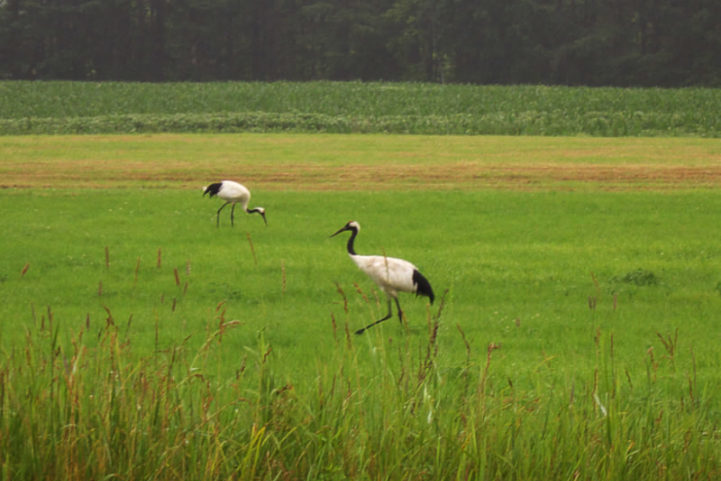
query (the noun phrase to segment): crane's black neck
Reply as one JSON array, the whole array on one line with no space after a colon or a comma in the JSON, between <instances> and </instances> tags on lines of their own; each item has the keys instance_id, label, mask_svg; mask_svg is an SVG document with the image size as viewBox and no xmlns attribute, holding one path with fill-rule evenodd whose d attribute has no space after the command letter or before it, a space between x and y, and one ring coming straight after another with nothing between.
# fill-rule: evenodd
<instances>
[{"instance_id":1,"label":"crane's black neck","mask_svg":"<svg viewBox=\"0 0 721 481\"><path fill-rule=\"evenodd\" d=\"M206 188L203 194L204 197L207 193L211 198L216 195L217 195L220 190L222 186L222 183L213 183Z\"/></svg>"},{"instance_id":2,"label":"crane's black neck","mask_svg":"<svg viewBox=\"0 0 721 481\"><path fill-rule=\"evenodd\" d=\"M354 228L351 229L351 234L348 240L347 247L347 248L349 255L353 255L353 256L357 255L354 249L354 240L358 233L358 230Z\"/></svg>"}]
</instances>

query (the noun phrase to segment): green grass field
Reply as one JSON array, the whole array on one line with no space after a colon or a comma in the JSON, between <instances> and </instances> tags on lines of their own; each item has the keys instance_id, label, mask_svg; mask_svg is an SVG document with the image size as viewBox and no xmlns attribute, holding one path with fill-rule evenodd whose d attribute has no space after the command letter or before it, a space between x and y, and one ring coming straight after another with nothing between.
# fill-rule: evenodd
<instances>
[{"instance_id":1,"label":"green grass field","mask_svg":"<svg viewBox=\"0 0 721 481\"><path fill-rule=\"evenodd\" d=\"M450 137L247 134L243 135L55 136L0 137L1 206L0 307L0 465L3 479L634 479L715 479L720 473L717 324L721 307L721 241L718 163L721 142L707 139L618 139L559 137ZM328 237L351 218L362 224L356 250L410 259L426 274L438 295L435 305L407 294L401 298L408 324L392 319L360 336L349 334L384 314L385 301L345 254L345 239ZM256 216L238 215L230 228L227 209L215 228L216 201L201 197L200 187L221 177L239 178L253 190L252 204L267 208L268 227Z\"/></svg>"}]
</instances>

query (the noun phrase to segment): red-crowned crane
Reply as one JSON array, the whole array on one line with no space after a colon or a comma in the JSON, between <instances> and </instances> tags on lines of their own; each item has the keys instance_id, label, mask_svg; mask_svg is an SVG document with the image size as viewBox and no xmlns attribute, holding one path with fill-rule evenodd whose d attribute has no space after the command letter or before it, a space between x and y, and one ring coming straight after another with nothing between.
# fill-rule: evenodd
<instances>
[{"instance_id":1,"label":"red-crowned crane","mask_svg":"<svg viewBox=\"0 0 721 481\"><path fill-rule=\"evenodd\" d=\"M332 237L346 230L351 232L347 245L348 254L358 267L370 277L375 283L388 297L388 312L386 316L354 332L361 335L367 329L392 317L391 299L395 300L398 313L399 321L403 324L403 314L398 299L398 292L407 292L429 297L432 305L434 298L434 294L429 282L412 263L401 259L383 256L367 256L355 254L354 241L360 229L359 222L351 221L331 236Z\"/></svg>"},{"instance_id":2,"label":"red-crowned crane","mask_svg":"<svg viewBox=\"0 0 721 481\"><path fill-rule=\"evenodd\" d=\"M236 204L241 204L242 209L249 214L254 213L259 213L267 226L267 221L265 215L265 209L262 207L256 207L252 209L248 209L248 205L251 195L249 190L244 186L236 182L228 180L212 184L204 188L203 197L208 193L210 198L217 196L226 201L218 210L216 223L219 227L219 215L223 208L229 204L232 204L231 213L231 225L233 225L234 217L234 211Z\"/></svg>"}]
</instances>

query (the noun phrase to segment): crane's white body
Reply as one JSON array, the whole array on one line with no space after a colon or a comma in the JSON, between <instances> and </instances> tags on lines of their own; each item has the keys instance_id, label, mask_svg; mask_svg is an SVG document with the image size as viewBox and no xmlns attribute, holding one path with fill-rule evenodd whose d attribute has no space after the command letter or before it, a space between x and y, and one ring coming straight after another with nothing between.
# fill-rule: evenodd
<instances>
[{"instance_id":1,"label":"crane's white body","mask_svg":"<svg viewBox=\"0 0 721 481\"><path fill-rule=\"evenodd\" d=\"M434 299L434 294L429 282L420 272L416 266L405 260L391 257L374 255L357 255L354 249L354 241L360 229L360 225L355 221L351 221L333 235L334 236L344 231L350 231L351 235L347 244L347 250L350 257L361 271L362 269L388 297L388 314L381 319L370 324L364 328L358 330L355 334L360 334L370 327L386 320L392 316L391 299L395 301L400 322L403 323L403 314L398 299L398 292L407 292L429 297L432 304Z\"/></svg>"},{"instance_id":2,"label":"crane's white body","mask_svg":"<svg viewBox=\"0 0 721 481\"><path fill-rule=\"evenodd\" d=\"M203 189L204 191L203 195L208 194L211 198L215 196L226 201L217 211L217 225L219 225L219 215L221 210L228 204L232 204L231 213L231 225L233 225L234 219L234 211L236 204L240 204L241 208L247 213L259 213L262 217L267 226L267 221L265 217L265 209L261 207L257 207L253 209L248 209L248 205L251 197L250 191L243 185L237 182L229 180L225 180L209 185Z\"/></svg>"},{"instance_id":3,"label":"crane's white body","mask_svg":"<svg viewBox=\"0 0 721 481\"><path fill-rule=\"evenodd\" d=\"M360 270L366 273L385 294L394 299L398 298L398 292L416 293L417 287L413 282L413 272L418 270L416 266L406 260L390 257L374 255L349 255Z\"/></svg>"},{"instance_id":4,"label":"crane's white body","mask_svg":"<svg viewBox=\"0 0 721 481\"><path fill-rule=\"evenodd\" d=\"M224 180L220 182L221 186L217 194L218 197L228 202L239 203L244 211L247 209L251 195L250 191L243 185L234 181Z\"/></svg>"}]
</instances>

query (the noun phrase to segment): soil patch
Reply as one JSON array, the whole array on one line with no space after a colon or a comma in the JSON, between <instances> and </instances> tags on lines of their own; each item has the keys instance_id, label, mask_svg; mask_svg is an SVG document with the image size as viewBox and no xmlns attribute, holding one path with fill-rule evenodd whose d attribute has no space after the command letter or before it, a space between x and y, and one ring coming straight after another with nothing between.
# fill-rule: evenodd
<instances>
[{"instance_id":1,"label":"soil patch","mask_svg":"<svg viewBox=\"0 0 721 481\"><path fill-rule=\"evenodd\" d=\"M374 190L405 189L441 190L454 189L469 190L495 188L516 190L575 189L599 189L606 190L715 188L721 186L721 166L696 166L633 164L618 165L565 163L547 164L495 164L460 162L435 165L402 164L337 166L316 164L272 164L225 166L220 178L251 179L253 187L269 190ZM34 162L3 166L0 172L0 187L31 188L125 188L129 187L158 188L199 188L219 176L218 170L207 166L194 166L182 164L115 163L111 165L100 162L67 161L50 163Z\"/></svg>"}]
</instances>

